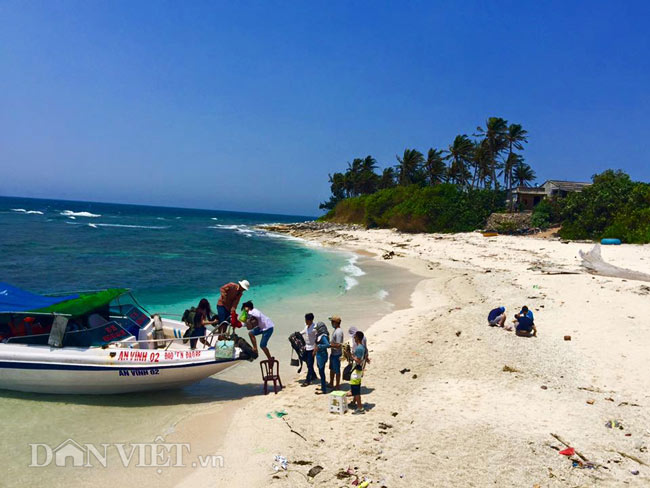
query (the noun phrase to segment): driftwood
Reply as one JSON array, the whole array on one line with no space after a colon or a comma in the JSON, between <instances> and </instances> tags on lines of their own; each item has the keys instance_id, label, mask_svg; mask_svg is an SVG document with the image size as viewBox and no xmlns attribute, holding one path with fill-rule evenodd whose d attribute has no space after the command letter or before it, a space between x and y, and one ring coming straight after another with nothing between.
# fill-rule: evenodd
<instances>
[{"instance_id":1,"label":"driftwood","mask_svg":"<svg viewBox=\"0 0 650 488\"><path fill-rule=\"evenodd\" d=\"M618 454L624 457L632 460L644 466L648 466L649 465L637 457L618 450L610 450L610 452L613 452Z\"/></svg>"},{"instance_id":2,"label":"driftwood","mask_svg":"<svg viewBox=\"0 0 650 488\"><path fill-rule=\"evenodd\" d=\"M609 277L613 277L631 280L642 281L650 281L650 274L618 267L605 262L602 258L600 244L596 244L592 250L586 253L579 251L579 254L582 259L582 264L590 273Z\"/></svg>"},{"instance_id":3,"label":"driftwood","mask_svg":"<svg viewBox=\"0 0 650 488\"><path fill-rule=\"evenodd\" d=\"M286 419L282 418L282 419L286 424L292 433L296 434L297 435L304 440L307 441L307 439L300 433L292 428L288 422L287 423Z\"/></svg>"},{"instance_id":4,"label":"driftwood","mask_svg":"<svg viewBox=\"0 0 650 488\"><path fill-rule=\"evenodd\" d=\"M558 435L557 434L551 433L552 434L549 434L561 443L568 448L572 446L564 440ZM578 450L574 448L575 454L579 457L585 462L589 462L589 460L581 453Z\"/></svg>"}]
</instances>

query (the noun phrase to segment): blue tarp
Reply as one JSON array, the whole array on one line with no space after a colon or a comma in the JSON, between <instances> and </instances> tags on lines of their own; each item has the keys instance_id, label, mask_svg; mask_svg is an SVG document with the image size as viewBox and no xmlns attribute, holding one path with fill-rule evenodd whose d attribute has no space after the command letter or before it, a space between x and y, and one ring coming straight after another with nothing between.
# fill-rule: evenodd
<instances>
[{"instance_id":1,"label":"blue tarp","mask_svg":"<svg viewBox=\"0 0 650 488\"><path fill-rule=\"evenodd\" d=\"M31 311L51 306L61 302L73 299L78 298L78 294L56 297L51 297L34 294L15 287L6 283L0 282L0 313L5 312L16 312Z\"/></svg>"}]
</instances>

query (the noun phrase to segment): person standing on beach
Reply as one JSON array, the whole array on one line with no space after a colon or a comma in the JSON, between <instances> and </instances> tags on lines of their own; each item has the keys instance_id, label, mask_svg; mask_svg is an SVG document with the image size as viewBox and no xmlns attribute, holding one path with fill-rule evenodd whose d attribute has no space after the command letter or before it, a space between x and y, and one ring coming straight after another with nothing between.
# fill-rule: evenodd
<instances>
[{"instance_id":1,"label":"person standing on beach","mask_svg":"<svg viewBox=\"0 0 650 488\"><path fill-rule=\"evenodd\" d=\"M326 326L322 321L317 324L318 333L314 353L317 363L321 384L320 394L326 394L327 390L326 373L326 366L328 359L328 348L330 348L330 343L328 337ZM325 333L321 333L324 329Z\"/></svg>"},{"instance_id":2,"label":"person standing on beach","mask_svg":"<svg viewBox=\"0 0 650 488\"><path fill-rule=\"evenodd\" d=\"M361 382L363 375L363 369L364 361L367 356L367 348L363 345L364 337L363 332L357 331L354 336L354 341L355 347L352 356L355 364L351 374L350 387L353 400L356 404L356 409L352 414L361 414L365 413L361 399Z\"/></svg>"},{"instance_id":3,"label":"person standing on beach","mask_svg":"<svg viewBox=\"0 0 650 488\"><path fill-rule=\"evenodd\" d=\"M236 310L243 293L249 289L250 283L246 280L242 280L237 283L231 282L224 285L220 288L220 297L217 306L218 319L220 324L229 319L234 311L236 315ZM220 327L220 332L225 332L225 327Z\"/></svg>"},{"instance_id":4,"label":"person standing on beach","mask_svg":"<svg viewBox=\"0 0 650 488\"><path fill-rule=\"evenodd\" d=\"M359 332L357 328L353 326L354 327L350 327L348 332L351 338L351 351L353 354L356 346L354 340L356 333ZM362 344L365 349L366 358L365 356L365 362L370 363L370 359L368 354L367 341L366 335L362 333Z\"/></svg>"},{"instance_id":5,"label":"person standing on beach","mask_svg":"<svg viewBox=\"0 0 650 488\"><path fill-rule=\"evenodd\" d=\"M305 339L305 361L307 364L307 376L305 381L302 386L308 386L316 377L314 369L314 351L316 339L316 330L314 322L314 313L307 313L305 316L305 321L306 327L301 332Z\"/></svg>"},{"instance_id":6,"label":"person standing on beach","mask_svg":"<svg viewBox=\"0 0 650 488\"><path fill-rule=\"evenodd\" d=\"M331 324L334 329L331 342L330 344L331 350L329 362L330 376L330 381L328 386L333 389L336 389L340 387L341 372L340 368L343 342L344 342L344 333L340 326L341 324L341 318L337 315L330 317ZM334 379L336 379L336 383L334 383Z\"/></svg>"},{"instance_id":7,"label":"person standing on beach","mask_svg":"<svg viewBox=\"0 0 650 488\"><path fill-rule=\"evenodd\" d=\"M255 308L252 301L248 301L243 304L242 308L246 310L247 320L250 324L252 328L249 331L249 335L255 353L258 353L256 338L257 335L262 335L260 346L271 363L273 359L267 346L269 340L274 330L274 324L271 319Z\"/></svg>"}]
</instances>

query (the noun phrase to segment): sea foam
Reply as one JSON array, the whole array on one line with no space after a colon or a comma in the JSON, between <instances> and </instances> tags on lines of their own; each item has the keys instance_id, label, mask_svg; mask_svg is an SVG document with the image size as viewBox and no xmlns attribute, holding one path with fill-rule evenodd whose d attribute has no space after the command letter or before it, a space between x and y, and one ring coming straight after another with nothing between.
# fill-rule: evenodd
<instances>
[{"instance_id":1,"label":"sea foam","mask_svg":"<svg viewBox=\"0 0 650 488\"><path fill-rule=\"evenodd\" d=\"M65 210L59 214L70 218L75 217L83 217L94 218L101 217L101 215L83 211L81 212L75 212L71 210Z\"/></svg>"},{"instance_id":2,"label":"sea foam","mask_svg":"<svg viewBox=\"0 0 650 488\"><path fill-rule=\"evenodd\" d=\"M21 208L14 208L16 209L11 209L12 211L20 213L28 214L32 214L43 215L43 211L28 210Z\"/></svg>"},{"instance_id":3,"label":"sea foam","mask_svg":"<svg viewBox=\"0 0 650 488\"><path fill-rule=\"evenodd\" d=\"M345 286L345 290L348 291L355 286L359 284L357 278L366 274L363 270L356 265L358 261L359 257L356 255L352 255L348 260L347 264L340 269L347 275L344 278L346 284Z\"/></svg>"}]
</instances>

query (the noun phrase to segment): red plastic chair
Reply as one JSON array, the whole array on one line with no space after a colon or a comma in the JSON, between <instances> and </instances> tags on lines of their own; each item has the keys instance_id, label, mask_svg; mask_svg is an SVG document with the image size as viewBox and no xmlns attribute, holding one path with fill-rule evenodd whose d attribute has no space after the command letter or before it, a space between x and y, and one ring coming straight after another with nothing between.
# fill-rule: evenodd
<instances>
[{"instance_id":1,"label":"red plastic chair","mask_svg":"<svg viewBox=\"0 0 650 488\"><path fill-rule=\"evenodd\" d=\"M281 390L283 388L279 374L279 361L274 358L271 362L268 360L264 360L260 361L260 365L262 374L262 378L264 382L264 394L266 395L268 392L268 382L272 381L273 383L274 391L277 395L278 389L278 383Z\"/></svg>"}]
</instances>

